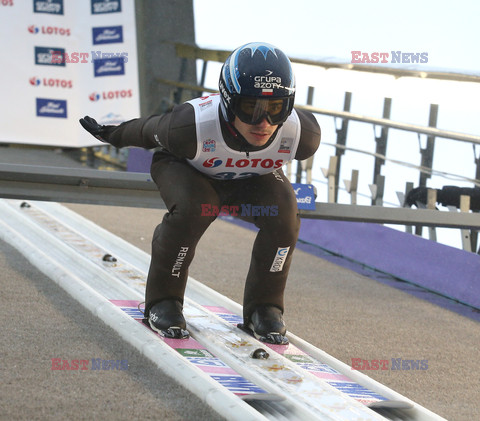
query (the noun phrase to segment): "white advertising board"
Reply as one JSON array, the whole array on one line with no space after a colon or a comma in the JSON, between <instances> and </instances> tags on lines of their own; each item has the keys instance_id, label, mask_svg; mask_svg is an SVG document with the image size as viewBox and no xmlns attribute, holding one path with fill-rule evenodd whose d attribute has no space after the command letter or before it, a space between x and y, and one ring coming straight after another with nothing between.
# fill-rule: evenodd
<instances>
[{"instance_id":1,"label":"white advertising board","mask_svg":"<svg viewBox=\"0 0 480 421\"><path fill-rule=\"evenodd\" d=\"M134 0L0 0L0 46L4 52L0 57L1 78L0 123L0 142L65 147L82 147L100 144L80 126L78 120L85 115L91 115L103 124L116 124L140 116Z\"/></svg>"}]
</instances>

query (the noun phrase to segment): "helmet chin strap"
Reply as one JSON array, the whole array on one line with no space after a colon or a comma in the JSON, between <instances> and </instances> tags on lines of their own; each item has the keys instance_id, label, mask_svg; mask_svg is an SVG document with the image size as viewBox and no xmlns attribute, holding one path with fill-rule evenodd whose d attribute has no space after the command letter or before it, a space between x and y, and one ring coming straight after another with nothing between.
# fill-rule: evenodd
<instances>
[{"instance_id":1,"label":"helmet chin strap","mask_svg":"<svg viewBox=\"0 0 480 421\"><path fill-rule=\"evenodd\" d=\"M244 137L235 127L231 122L226 122L227 129L228 129L233 136L234 137L239 141L240 145L240 150L241 152L245 152L247 156L248 159L249 155L249 152L252 148L252 146Z\"/></svg>"}]
</instances>

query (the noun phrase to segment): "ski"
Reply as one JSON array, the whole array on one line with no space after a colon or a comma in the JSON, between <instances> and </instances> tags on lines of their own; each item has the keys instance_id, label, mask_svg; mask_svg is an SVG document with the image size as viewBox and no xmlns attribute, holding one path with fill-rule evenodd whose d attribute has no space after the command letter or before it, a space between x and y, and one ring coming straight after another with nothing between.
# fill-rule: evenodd
<instances>
[{"instance_id":1,"label":"ski","mask_svg":"<svg viewBox=\"0 0 480 421\"><path fill-rule=\"evenodd\" d=\"M207 374L213 379L233 393L246 401L253 400L283 400L283 397L269 393L260 387L239 374L234 370L210 352L207 348L191 337L184 339L175 339L166 337L154 331L143 322L144 315L139 306L141 302L134 300L110 300L111 303L118 307L129 316L156 335L159 339L182 355L188 363L192 364Z\"/></svg>"},{"instance_id":2,"label":"ski","mask_svg":"<svg viewBox=\"0 0 480 421\"><path fill-rule=\"evenodd\" d=\"M359 402L371 408L407 409L412 407L411 403L404 401L390 399L363 386L326 364L319 361L293 344L279 345L264 343L267 347L277 352L307 371L320 378L335 388L353 398ZM233 326L237 326L243 322L243 317L233 313L224 307L218 306L205 306L206 309L212 312Z\"/></svg>"}]
</instances>

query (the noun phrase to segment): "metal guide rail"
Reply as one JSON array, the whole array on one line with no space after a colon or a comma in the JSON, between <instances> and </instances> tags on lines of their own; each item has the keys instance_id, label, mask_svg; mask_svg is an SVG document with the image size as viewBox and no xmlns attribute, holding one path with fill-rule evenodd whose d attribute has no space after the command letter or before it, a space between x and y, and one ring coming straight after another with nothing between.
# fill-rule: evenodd
<instances>
[{"instance_id":1,"label":"metal guide rail","mask_svg":"<svg viewBox=\"0 0 480 421\"><path fill-rule=\"evenodd\" d=\"M185 310L194 345L192 350L210 359L208 365L203 358L188 358L188 352L182 357L176 349L180 346L184 352L186 341L181 346L168 342L138 322L141 316L135 305L143 299L149 256L62 206L54 203L31 203L0 200L0 211L3 217L0 223L0 237L17 248L38 267L153 361L161 368L203 399L221 414L229 414L230 419L278 419L279 412L291 419L365 420L370 419L437 420L442 418L360 373L355 373L355 379L344 380L350 369L293 335L289 336L292 347L300 352L289 359L276 346L269 347L270 358L265 360L251 359L252 350L266 345L255 340L232 324L241 309L220 295L191 279L187 291ZM242 390L229 388L231 379L242 379ZM329 370L320 369L320 376L307 369L313 366L328 366ZM353 394L345 393L354 382L358 386ZM347 390L337 387L342 381L348 385ZM327 381L331 376L336 380L332 384ZM376 413L368 407L379 408ZM309 357L310 364L304 364ZM208 371L213 367L213 374Z\"/></svg>"},{"instance_id":2,"label":"metal guide rail","mask_svg":"<svg viewBox=\"0 0 480 421\"><path fill-rule=\"evenodd\" d=\"M0 197L9 199L30 200L107 205L147 208L166 208L155 185L148 174L104 171L91 169L78 169L6 164L0 164ZM329 203L318 203L315 211L300 210L300 214L303 218L366 222L386 224L413 225L469 229L480 230L480 214L465 212L445 212L427 209L393 208L378 206L366 206Z\"/></svg>"}]
</instances>

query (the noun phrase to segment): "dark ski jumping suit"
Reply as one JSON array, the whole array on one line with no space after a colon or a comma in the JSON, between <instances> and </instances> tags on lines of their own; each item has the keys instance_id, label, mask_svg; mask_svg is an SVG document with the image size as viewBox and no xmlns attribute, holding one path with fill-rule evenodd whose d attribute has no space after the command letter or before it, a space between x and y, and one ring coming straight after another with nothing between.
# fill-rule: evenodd
<instances>
[{"instance_id":1,"label":"dark ski jumping suit","mask_svg":"<svg viewBox=\"0 0 480 421\"><path fill-rule=\"evenodd\" d=\"M251 262L245 285L244 302L244 317L246 322L258 304L269 304L284 309L284 291L300 224L295 194L281 167L293 159L303 160L313 155L320 144L320 128L313 114L296 109L263 147L253 147L224 120L219 108L219 96L216 94L187 102L162 115L131 120L111 128L106 140L115 147L135 146L149 149L158 148L152 159L151 175L168 210L153 236L151 261L146 288L146 316L153 305L165 298L176 298L183 303L189 266L194 256L196 246L205 231L219 213L214 210L227 206L229 210L238 210L238 217L254 223L259 229L253 248Z\"/></svg>"}]
</instances>

